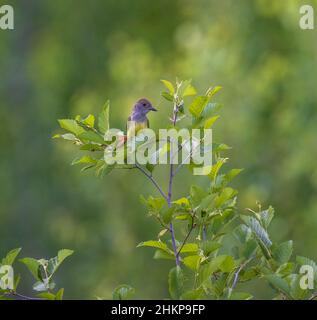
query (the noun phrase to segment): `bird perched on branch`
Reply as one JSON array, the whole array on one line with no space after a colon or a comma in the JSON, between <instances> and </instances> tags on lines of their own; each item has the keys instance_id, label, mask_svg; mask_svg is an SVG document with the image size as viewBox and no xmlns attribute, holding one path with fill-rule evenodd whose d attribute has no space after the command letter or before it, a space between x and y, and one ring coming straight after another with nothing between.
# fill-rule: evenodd
<instances>
[{"instance_id":1,"label":"bird perched on branch","mask_svg":"<svg viewBox=\"0 0 317 320\"><path fill-rule=\"evenodd\" d=\"M147 113L151 111L158 111L152 106L151 102L144 98L138 100L134 106L131 114L128 119L127 128L127 137L130 137L137 134L141 129L149 128L149 121L147 117Z\"/></svg>"}]
</instances>

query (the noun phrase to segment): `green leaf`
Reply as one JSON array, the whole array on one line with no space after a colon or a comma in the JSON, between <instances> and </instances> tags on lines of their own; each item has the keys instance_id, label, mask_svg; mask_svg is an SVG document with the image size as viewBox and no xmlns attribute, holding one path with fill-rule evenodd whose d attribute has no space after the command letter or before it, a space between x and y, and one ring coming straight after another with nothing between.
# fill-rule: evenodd
<instances>
[{"instance_id":1,"label":"green leaf","mask_svg":"<svg viewBox=\"0 0 317 320\"><path fill-rule=\"evenodd\" d=\"M233 292L230 296L230 300L251 300L253 297L250 293L242 292Z\"/></svg>"},{"instance_id":2,"label":"green leaf","mask_svg":"<svg viewBox=\"0 0 317 320\"><path fill-rule=\"evenodd\" d=\"M197 92L195 88L190 84L188 84L184 90L182 94L183 97L189 96L193 96L197 94Z\"/></svg>"},{"instance_id":3,"label":"green leaf","mask_svg":"<svg viewBox=\"0 0 317 320\"><path fill-rule=\"evenodd\" d=\"M168 90L170 95L172 95L173 96L175 92L174 86L173 85L170 81L166 80L161 80L161 81L165 86Z\"/></svg>"},{"instance_id":4,"label":"green leaf","mask_svg":"<svg viewBox=\"0 0 317 320\"><path fill-rule=\"evenodd\" d=\"M223 88L220 86L216 86L214 87L210 87L207 91L206 96L210 99L218 92Z\"/></svg>"},{"instance_id":5,"label":"green leaf","mask_svg":"<svg viewBox=\"0 0 317 320\"><path fill-rule=\"evenodd\" d=\"M74 252L73 250L67 249L62 249L58 251L58 261L59 265L68 257L72 255Z\"/></svg>"},{"instance_id":6,"label":"green leaf","mask_svg":"<svg viewBox=\"0 0 317 320\"><path fill-rule=\"evenodd\" d=\"M161 92L161 96L165 98L167 100L172 102L173 100L174 102L174 99L172 95L167 92Z\"/></svg>"},{"instance_id":7,"label":"green leaf","mask_svg":"<svg viewBox=\"0 0 317 320\"><path fill-rule=\"evenodd\" d=\"M200 117L201 114L208 101L208 97L206 96L197 96L192 102L189 106L189 111L193 116L197 118Z\"/></svg>"},{"instance_id":8,"label":"green leaf","mask_svg":"<svg viewBox=\"0 0 317 320\"><path fill-rule=\"evenodd\" d=\"M283 292L285 294L289 296L290 288L286 280L275 274L269 274L271 275L266 275L264 276L267 281L276 289Z\"/></svg>"},{"instance_id":9,"label":"green leaf","mask_svg":"<svg viewBox=\"0 0 317 320\"><path fill-rule=\"evenodd\" d=\"M183 197L184 198L181 198L175 201L173 201L173 203L181 206L189 207L190 205L189 200L187 198Z\"/></svg>"},{"instance_id":10,"label":"green leaf","mask_svg":"<svg viewBox=\"0 0 317 320\"><path fill-rule=\"evenodd\" d=\"M170 223L172 219L173 215L175 211L175 207L170 207L161 214L163 222L166 224Z\"/></svg>"},{"instance_id":11,"label":"green leaf","mask_svg":"<svg viewBox=\"0 0 317 320\"><path fill-rule=\"evenodd\" d=\"M261 219L262 222L265 228L267 229L270 223L274 216L274 208L270 206L267 210L265 210L260 213Z\"/></svg>"},{"instance_id":12,"label":"green leaf","mask_svg":"<svg viewBox=\"0 0 317 320\"><path fill-rule=\"evenodd\" d=\"M202 199L206 197L208 194L205 190L198 186L194 185L192 185L190 191L190 201L194 208L200 205Z\"/></svg>"},{"instance_id":13,"label":"green leaf","mask_svg":"<svg viewBox=\"0 0 317 320\"><path fill-rule=\"evenodd\" d=\"M135 289L129 285L124 284L119 286L113 291L113 300L127 300L131 299L134 295L135 293Z\"/></svg>"},{"instance_id":14,"label":"green leaf","mask_svg":"<svg viewBox=\"0 0 317 320\"><path fill-rule=\"evenodd\" d=\"M47 292L43 292L36 295L36 296L43 299L50 300L56 300L56 295L55 295L52 293Z\"/></svg>"},{"instance_id":15,"label":"green leaf","mask_svg":"<svg viewBox=\"0 0 317 320\"><path fill-rule=\"evenodd\" d=\"M202 242L200 246L203 251L205 256L209 256L210 254L218 249L222 246L222 244L218 242L210 240Z\"/></svg>"},{"instance_id":16,"label":"green leaf","mask_svg":"<svg viewBox=\"0 0 317 320\"><path fill-rule=\"evenodd\" d=\"M250 238L252 233L251 229L247 226L243 224L241 224L235 229L233 235L243 244L247 242Z\"/></svg>"},{"instance_id":17,"label":"green leaf","mask_svg":"<svg viewBox=\"0 0 317 320\"><path fill-rule=\"evenodd\" d=\"M201 258L200 256L196 255L190 255L192 256L188 256L184 258L183 257L183 261L184 265L193 270L198 270L200 264Z\"/></svg>"},{"instance_id":18,"label":"green leaf","mask_svg":"<svg viewBox=\"0 0 317 320\"><path fill-rule=\"evenodd\" d=\"M17 248L15 249L14 249L8 252L5 258L3 258L1 264L4 265L12 265L14 262L19 253L20 253L21 249L22 248Z\"/></svg>"},{"instance_id":19,"label":"green leaf","mask_svg":"<svg viewBox=\"0 0 317 320\"><path fill-rule=\"evenodd\" d=\"M70 133L65 133L67 134L57 134L52 137L53 139L60 138L64 139L65 140L74 141L78 141L78 140L74 134Z\"/></svg>"},{"instance_id":20,"label":"green leaf","mask_svg":"<svg viewBox=\"0 0 317 320\"><path fill-rule=\"evenodd\" d=\"M104 144L105 142L103 137L99 134L93 131L85 131L78 135L78 136L81 140L85 140L91 142L99 143L100 144Z\"/></svg>"},{"instance_id":21,"label":"green leaf","mask_svg":"<svg viewBox=\"0 0 317 320\"><path fill-rule=\"evenodd\" d=\"M84 164L96 164L97 162L97 160L89 156L82 156L84 157L74 159L71 164L71 165Z\"/></svg>"},{"instance_id":22,"label":"green leaf","mask_svg":"<svg viewBox=\"0 0 317 320\"><path fill-rule=\"evenodd\" d=\"M178 266L177 266L170 270L168 278L169 290L169 291L171 298L176 300L179 299L183 291L184 283L184 278L183 273L180 267Z\"/></svg>"},{"instance_id":23,"label":"green leaf","mask_svg":"<svg viewBox=\"0 0 317 320\"><path fill-rule=\"evenodd\" d=\"M280 244L275 248L274 248L272 252L274 260L276 260L279 264L283 264L289 261L290 258L292 254L293 248L293 241L289 240L291 241L284 242Z\"/></svg>"},{"instance_id":24,"label":"green leaf","mask_svg":"<svg viewBox=\"0 0 317 320\"><path fill-rule=\"evenodd\" d=\"M219 267L222 272L228 273L232 272L236 266L235 262L233 258L234 257L227 255L229 256L225 256L225 258L219 266Z\"/></svg>"},{"instance_id":25,"label":"green leaf","mask_svg":"<svg viewBox=\"0 0 317 320\"><path fill-rule=\"evenodd\" d=\"M204 128L206 129L210 129L218 118L220 117L218 116L212 116L214 117L207 118L204 122Z\"/></svg>"},{"instance_id":26,"label":"green leaf","mask_svg":"<svg viewBox=\"0 0 317 320\"><path fill-rule=\"evenodd\" d=\"M95 119L94 115L90 114L81 122L89 127L93 128L94 127Z\"/></svg>"},{"instance_id":27,"label":"green leaf","mask_svg":"<svg viewBox=\"0 0 317 320\"><path fill-rule=\"evenodd\" d=\"M277 274L283 277L284 276L286 276L292 273L294 269L294 263L289 262L284 264L280 265L276 271L276 275Z\"/></svg>"},{"instance_id":28,"label":"green leaf","mask_svg":"<svg viewBox=\"0 0 317 320\"><path fill-rule=\"evenodd\" d=\"M300 285L300 280L301 282L302 275L296 274L292 274L288 276L288 279L290 283L290 293L293 298L297 300L300 300L305 299L309 291L307 289L305 290L302 289Z\"/></svg>"},{"instance_id":29,"label":"green leaf","mask_svg":"<svg viewBox=\"0 0 317 320\"><path fill-rule=\"evenodd\" d=\"M76 136L78 136L86 131L74 120L72 119L59 119L58 121L61 128L62 128L72 133Z\"/></svg>"},{"instance_id":30,"label":"green leaf","mask_svg":"<svg viewBox=\"0 0 317 320\"><path fill-rule=\"evenodd\" d=\"M162 197L155 197L149 196L146 200L142 195L140 198L140 201L148 207L148 208L153 210L157 212L161 210L163 207L165 203L165 199Z\"/></svg>"},{"instance_id":31,"label":"green leaf","mask_svg":"<svg viewBox=\"0 0 317 320\"><path fill-rule=\"evenodd\" d=\"M64 288L62 288L56 293L55 300L62 300L63 298L64 292Z\"/></svg>"},{"instance_id":32,"label":"green leaf","mask_svg":"<svg viewBox=\"0 0 317 320\"><path fill-rule=\"evenodd\" d=\"M172 251L168 248L167 244L161 241L150 240L148 241L142 242L137 245L137 247L144 247L144 246L157 248L162 250L166 252L167 253L172 253Z\"/></svg>"},{"instance_id":33,"label":"green leaf","mask_svg":"<svg viewBox=\"0 0 317 320\"><path fill-rule=\"evenodd\" d=\"M28 269L32 274L36 280L41 280L40 273L39 274L39 269L41 265L38 260L37 260L33 258L28 257L18 260L27 266L25 267L29 268Z\"/></svg>"},{"instance_id":34,"label":"green leaf","mask_svg":"<svg viewBox=\"0 0 317 320\"><path fill-rule=\"evenodd\" d=\"M168 252L168 253L165 251L159 249L157 250L156 250L154 254L153 259L160 259L175 260L175 257L173 253L172 252Z\"/></svg>"},{"instance_id":35,"label":"green leaf","mask_svg":"<svg viewBox=\"0 0 317 320\"><path fill-rule=\"evenodd\" d=\"M193 290L187 291L182 294L180 298L182 300L198 300L202 299L204 293L202 289L197 289Z\"/></svg>"},{"instance_id":36,"label":"green leaf","mask_svg":"<svg viewBox=\"0 0 317 320\"><path fill-rule=\"evenodd\" d=\"M228 200L232 199L237 195L237 191L229 187L225 188L221 191L221 192L215 199L215 207L218 208L225 204Z\"/></svg>"},{"instance_id":37,"label":"green leaf","mask_svg":"<svg viewBox=\"0 0 317 320\"><path fill-rule=\"evenodd\" d=\"M98 127L101 133L102 131L103 135L105 133L109 130L109 115L110 103L108 99L103 107L102 111L101 112L98 117Z\"/></svg>"},{"instance_id":38,"label":"green leaf","mask_svg":"<svg viewBox=\"0 0 317 320\"><path fill-rule=\"evenodd\" d=\"M246 225L250 227L254 234L256 235L257 239L261 240L266 247L270 247L272 244L271 240L270 240L268 235L264 228L261 226L258 220L252 217L246 216L241 216L242 220L246 223Z\"/></svg>"},{"instance_id":39,"label":"green leaf","mask_svg":"<svg viewBox=\"0 0 317 320\"><path fill-rule=\"evenodd\" d=\"M198 250L198 244L196 243L185 243L180 252L181 253L197 252ZM180 248L176 249L179 251Z\"/></svg>"},{"instance_id":40,"label":"green leaf","mask_svg":"<svg viewBox=\"0 0 317 320\"><path fill-rule=\"evenodd\" d=\"M213 166L212 164L212 168L210 174L208 176L211 180L215 180L217 176L219 171L223 165L227 162L228 158L220 158Z\"/></svg>"}]
</instances>

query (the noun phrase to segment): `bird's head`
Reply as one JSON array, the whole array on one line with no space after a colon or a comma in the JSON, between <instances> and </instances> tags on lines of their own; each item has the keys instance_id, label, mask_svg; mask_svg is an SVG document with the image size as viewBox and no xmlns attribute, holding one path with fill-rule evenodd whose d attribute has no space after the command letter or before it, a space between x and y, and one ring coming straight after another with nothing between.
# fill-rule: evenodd
<instances>
[{"instance_id":1,"label":"bird's head","mask_svg":"<svg viewBox=\"0 0 317 320\"><path fill-rule=\"evenodd\" d=\"M147 99L143 98L141 99L139 99L134 106L134 112L138 113L139 114L146 115L148 112L153 111L157 111Z\"/></svg>"}]
</instances>

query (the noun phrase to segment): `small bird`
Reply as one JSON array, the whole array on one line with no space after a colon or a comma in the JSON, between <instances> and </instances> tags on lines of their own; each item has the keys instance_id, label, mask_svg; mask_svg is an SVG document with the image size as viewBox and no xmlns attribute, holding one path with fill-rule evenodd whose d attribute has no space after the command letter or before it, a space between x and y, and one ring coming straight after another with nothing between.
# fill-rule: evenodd
<instances>
[{"instance_id":1,"label":"small bird","mask_svg":"<svg viewBox=\"0 0 317 320\"><path fill-rule=\"evenodd\" d=\"M147 113L151 111L157 111L147 99L143 98L137 101L133 108L131 116L129 116L127 126L127 137L130 137L137 134L140 130L145 128L149 128L149 121L147 117ZM133 124L135 125L130 125Z\"/></svg>"}]
</instances>

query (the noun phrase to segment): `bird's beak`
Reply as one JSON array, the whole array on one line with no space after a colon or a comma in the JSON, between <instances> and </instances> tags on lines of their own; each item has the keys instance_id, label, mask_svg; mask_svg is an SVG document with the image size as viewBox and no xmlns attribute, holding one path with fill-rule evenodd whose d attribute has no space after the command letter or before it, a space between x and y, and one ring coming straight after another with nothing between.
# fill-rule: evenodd
<instances>
[{"instance_id":1,"label":"bird's beak","mask_svg":"<svg viewBox=\"0 0 317 320\"><path fill-rule=\"evenodd\" d=\"M149 109L152 111L158 111L156 108L152 107Z\"/></svg>"}]
</instances>

